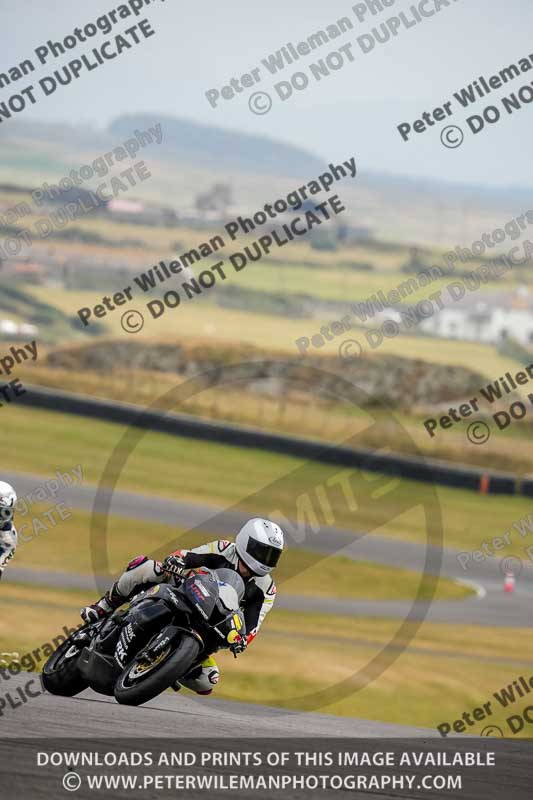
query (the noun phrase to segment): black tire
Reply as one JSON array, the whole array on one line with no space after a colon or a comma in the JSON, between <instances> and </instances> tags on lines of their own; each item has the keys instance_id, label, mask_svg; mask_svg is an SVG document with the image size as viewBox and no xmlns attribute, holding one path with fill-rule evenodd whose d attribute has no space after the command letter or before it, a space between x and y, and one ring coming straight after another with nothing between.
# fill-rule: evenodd
<instances>
[{"instance_id":1,"label":"black tire","mask_svg":"<svg viewBox=\"0 0 533 800\"><path fill-rule=\"evenodd\" d=\"M196 661L201 650L199 642L191 636L185 635L179 644L177 649L144 677L131 682L129 680L129 675L131 671L138 663L140 659L136 657L121 674L115 685L115 697L118 703L128 705L138 706L152 699L171 686L180 677L186 674Z\"/></svg>"},{"instance_id":2,"label":"black tire","mask_svg":"<svg viewBox=\"0 0 533 800\"><path fill-rule=\"evenodd\" d=\"M79 672L77 668L78 657L75 655L65 660L65 655L73 645L70 637L65 642L61 644L49 658L43 667L42 676L42 684L47 691L52 694L62 696L71 697L88 688L88 684Z\"/></svg>"}]
</instances>

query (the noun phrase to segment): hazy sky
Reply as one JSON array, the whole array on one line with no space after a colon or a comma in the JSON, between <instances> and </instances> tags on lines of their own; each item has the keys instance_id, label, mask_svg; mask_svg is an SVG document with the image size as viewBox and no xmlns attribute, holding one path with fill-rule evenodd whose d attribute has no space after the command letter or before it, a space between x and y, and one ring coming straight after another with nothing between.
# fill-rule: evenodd
<instances>
[{"instance_id":1,"label":"hazy sky","mask_svg":"<svg viewBox=\"0 0 533 800\"><path fill-rule=\"evenodd\" d=\"M501 121L474 137L465 124L466 117L492 103L533 80L533 70L479 103L472 111L458 109L450 121L466 129L465 142L459 149L444 149L439 138L444 122L404 144L395 127L439 106L479 75L489 76L533 52L533 2L527 0L449 0L451 6L408 30L401 28L397 37L364 56L355 39L403 10L412 18L409 7L421 0L397 0L379 16L367 15L366 22L358 22L351 7L356 3L340 0L274 0L253 6L243 0L235 0L230 4L168 0L154 0L137 19L121 20L109 36L99 35L0 92L0 102L64 64L146 16L157 34L59 90L51 97L40 96L37 104L19 115L19 119L78 122L104 127L113 117L126 112L149 112L174 115L227 128L273 136L306 147L329 160L356 156L361 167L417 177L422 176L495 185L531 185L531 134L533 127L533 103L510 116L503 111ZM29 57L38 65L34 50L49 39L62 40L68 33L120 5L112 0L91 0L90 4L68 0L20 0L16 3L0 0L3 28L0 73ZM344 16L349 16L356 27L274 78L261 64L262 59L288 42L297 43ZM300 71L346 42L352 42L355 60L318 83L312 77L308 88L283 103L272 88L278 80L287 80L294 71ZM252 115L247 104L252 89L213 110L205 99L206 90L219 87L259 65L263 79L256 89L268 91L275 101L271 112L263 116ZM426 0L427 9L440 0Z\"/></svg>"}]
</instances>

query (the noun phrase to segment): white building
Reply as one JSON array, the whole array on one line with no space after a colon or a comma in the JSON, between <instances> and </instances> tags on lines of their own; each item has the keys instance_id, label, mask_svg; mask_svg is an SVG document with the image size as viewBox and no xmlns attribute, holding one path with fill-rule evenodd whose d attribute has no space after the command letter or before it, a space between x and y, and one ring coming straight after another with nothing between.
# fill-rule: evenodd
<instances>
[{"instance_id":1,"label":"white building","mask_svg":"<svg viewBox=\"0 0 533 800\"><path fill-rule=\"evenodd\" d=\"M34 325L23 323L18 323L8 319L4 318L0 320L0 336L8 338L24 338L28 336L34 336L38 334L38 328Z\"/></svg>"},{"instance_id":2,"label":"white building","mask_svg":"<svg viewBox=\"0 0 533 800\"><path fill-rule=\"evenodd\" d=\"M439 337L496 344L508 338L512 338L525 346L533 345L533 293L525 287L509 293L489 293L471 292L459 301L450 303L430 317L420 321L419 329L427 334Z\"/></svg>"}]
</instances>

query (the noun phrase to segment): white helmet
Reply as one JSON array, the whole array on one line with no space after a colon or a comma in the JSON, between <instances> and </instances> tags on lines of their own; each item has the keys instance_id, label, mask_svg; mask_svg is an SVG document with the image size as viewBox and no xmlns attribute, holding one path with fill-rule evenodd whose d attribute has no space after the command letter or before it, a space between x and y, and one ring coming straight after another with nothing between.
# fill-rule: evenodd
<instances>
[{"instance_id":1,"label":"white helmet","mask_svg":"<svg viewBox=\"0 0 533 800\"><path fill-rule=\"evenodd\" d=\"M253 574L260 576L266 576L277 565L283 549L284 541L283 532L278 525L266 519L254 518L247 521L236 536L236 549L239 557Z\"/></svg>"},{"instance_id":2,"label":"white helmet","mask_svg":"<svg viewBox=\"0 0 533 800\"><path fill-rule=\"evenodd\" d=\"M15 505L17 501L17 496L15 491L11 485L0 480L0 524L11 522L14 516Z\"/></svg>"}]
</instances>

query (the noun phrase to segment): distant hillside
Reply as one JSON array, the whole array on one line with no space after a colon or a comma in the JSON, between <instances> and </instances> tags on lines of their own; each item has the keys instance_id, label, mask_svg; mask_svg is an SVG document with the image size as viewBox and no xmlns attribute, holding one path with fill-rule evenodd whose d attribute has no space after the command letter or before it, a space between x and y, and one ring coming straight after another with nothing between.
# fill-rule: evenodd
<instances>
[{"instance_id":1,"label":"distant hillside","mask_svg":"<svg viewBox=\"0 0 533 800\"><path fill-rule=\"evenodd\" d=\"M283 175L297 175L312 174L324 167L323 161L301 148L263 136L251 135L200 124L192 121L170 117L158 116L156 121L161 124L163 131L163 139L160 149L179 161L184 161L201 166L211 165L220 170L235 168L244 171ZM118 139L131 137L133 130L147 130L154 125L154 115L138 114L122 116L112 122L108 129L111 134Z\"/></svg>"},{"instance_id":2,"label":"distant hillside","mask_svg":"<svg viewBox=\"0 0 533 800\"><path fill-rule=\"evenodd\" d=\"M130 196L150 202L175 206L192 205L199 191L206 191L215 181L230 183L238 206L254 208L286 192L293 178L308 180L324 168L323 160L306 149L264 136L246 134L188 120L140 113L118 117L103 131L86 124L31 122L13 120L9 126L0 126L0 183L30 186L54 181L132 137L135 130L146 130L160 122L163 130L163 144L142 149L139 158L146 158L153 176L150 181L136 186ZM493 189L472 185L459 186L441 181L411 179L371 171L355 152L358 163L358 180L343 182L341 195L352 216L356 214L360 223L372 229L376 238L392 241L449 247L461 244L468 246L484 232L494 230L530 207L529 193L522 189Z\"/></svg>"},{"instance_id":3,"label":"distant hillside","mask_svg":"<svg viewBox=\"0 0 533 800\"><path fill-rule=\"evenodd\" d=\"M219 173L231 170L253 175L304 176L312 175L325 166L323 160L305 149L269 137L246 134L184 119L151 114L140 113L118 117L104 130L81 124L12 120L9 126L0 126L0 168L5 175L8 166L33 167L59 172L81 161L82 156L94 155L116 146L122 140L131 138L135 129L146 130L159 122L163 129L163 143L154 150L182 167L198 170L209 166ZM399 215L398 201L407 198L421 200L424 206L438 199L441 208L445 206L482 209L516 208L518 213L530 204L530 190L522 187L494 188L473 184L457 184L435 179L424 179L367 170L365 163L359 163L358 185L371 192L382 204L389 196L395 198L393 204Z\"/></svg>"}]
</instances>

